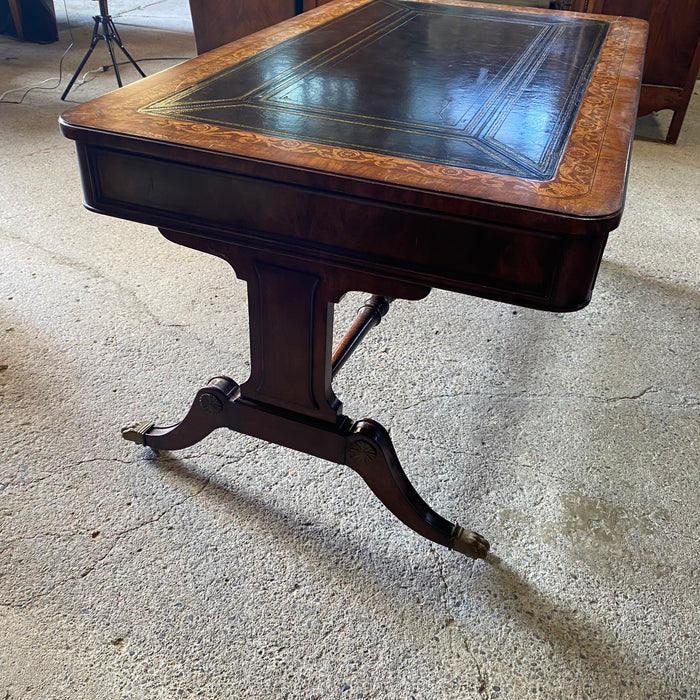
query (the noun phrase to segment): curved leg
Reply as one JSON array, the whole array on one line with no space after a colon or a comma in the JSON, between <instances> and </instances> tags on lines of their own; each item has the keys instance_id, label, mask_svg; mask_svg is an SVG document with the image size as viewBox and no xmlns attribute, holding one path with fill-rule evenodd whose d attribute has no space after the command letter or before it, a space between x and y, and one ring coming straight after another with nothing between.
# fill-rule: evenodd
<instances>
[{"instance_id":1,"label":"curved leg","mask_svg":"<svg viewBox=\"0 0 700 700\"><path fill-rule=\"evenodd\" d=\"M207 386L199 390L185 418L177 424L161 427L145 422L122 429L122 438L159 450L174 450L186 448L198 442L217 428L226 426L226 408L228 400L238 391L238 385L229 377L215 377L208 382Z\"/></svg>"},{"instance_id":2,"label":"curved leg","mask_svg":"<svg viewBox=\"0 0 700 700\"><path fill-rule=\"evenodd\" d=\"M175 425L159 427L149 423L140 423L121 430L124 438L158 450L174 450L186 448L200 441L215 429L225 427L345 464L356 471L385 506L407 526L428 539L473 558L484 558L489 550L489 542L479 534L447 520L434 511L419 495L404 472L387 431L378 423L369 419L358 420L348 428L347 418L326 426L309 424L307 417L288 412L281 414L249 401L240 404L241 393L237 383L226 377L216 377L198 392L185 418Z\"/></svg>"},{"instance_id":3,"label":"curved leg","mask_svg":"<svg viewBox=\"0 0 700 700\"><path fill-rule=\"evenodd\" d=\"M472 558L484 558L489 550L489 542L477 533L450 522L431 509L420 496L408 479L402 468L387 431L378 423L368 418L354 423L347 438L346 447L346 464L357 472L386 507L406 525L421 535L439 544L461 552Z\"/></svg>"}]
</instances>

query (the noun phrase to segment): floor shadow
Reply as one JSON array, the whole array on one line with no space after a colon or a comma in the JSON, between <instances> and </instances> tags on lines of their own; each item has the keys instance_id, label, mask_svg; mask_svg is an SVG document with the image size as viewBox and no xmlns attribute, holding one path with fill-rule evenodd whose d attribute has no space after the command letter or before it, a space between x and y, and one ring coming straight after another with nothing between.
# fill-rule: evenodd
<instances>
[{"instance_id":1,"label":"floor shadow","mask_svg":"<svg viewBox=\"0 0 700 700\"><path fill-rule=\"evenodd\" d=\"M388 571L406 570L406 562L401 556L391 557L388 553L371 550L357 538L345 535L337 530L326 530L292 511L286 511L247 493L242 489L214 478L213 474L205 475L188 466L185 458L181 458L170 452L151 453L151 458L159 469L170 474L183 483L188 482L192 491L192 485L209 504L268 532L272 531L274 538L301 557L312 557L319 566L332 564L338 582L344 585L351 581L357 581L358 573L364 581L383 593L388 600L403 597L405 592L394 580L385 575ZM435 586L434 577L430 571L419 570L414 573L417 586L423 589ZM358 487L367 488L358 476ZM403 527L397 520L396 527ZM357 566L360 561L366 566Z\"/></svg>"},{"instance_id":2,"label":"floor shadow","mask_svg":"<svg viewBox=\"0 0 700 700\"><path fill-rule=\"evenodd\" d=\"M600 681L600 686L610 692L611 681L619 683L619 698L658 698L685 697L686 689L674 687L660 664L658 675L654 675L649 668L642 667L627 659L622 644L614 639L612 632L616 625L614 619L606 620L605 625L597 626L584 618L578 610L562 606L539 592L501 559L494 555L489 555L487 575L491 577L496 600L506 601L501 610L508 613L520 624L529 627L536 638L541 640L543 645L551 645L558 655L565 658L572 669L579 667L584 673L577 674L590 684L591 697L596 697L595 687Z\"/></svg>"},{"instance_id":3,"label":"floor shadow","mask_svg":"<svg viewBox=\"0 0 700 700\"><path fill-rule=\"evenodd\" d=\"M700 290L697 288L682 282L669 282L657 278L619 262L604 259L601 264L601 270L619 278L623 278L632 283L657 290L665 295L678 299L684 299L692 302L696 304L700 304Z\"/></svg>"},{"instance_id":4,"label":"floor shadow","mask_svg":"<svg viewBox=\"0 0 700 700\"><path fill-rule=\"evenodd\" d=\"M407 568L400 555L393 557L386 552L371 551L356 538L312 527L295 513L283 510L190 468L184 460L165 452L151 456L159 468L199 491L209 504L268 531L286 548L322 570L333 572L333 583L356 599L358 584L370 588L372 598L383 597L388 610L396 610L397 625L405 618L406 610L431 608L436 621L443 620L447 611L440 595L433 600L417 600L415 593L436 588L435 572L421 567L412 569L410 586L391 577L391 572ZM620 681L620 697L642 697L657 698L678 696L679 691L625 658L619 644L609 637L610 625L598 626L584 619L578 611L559 606L524 580L500 558L490 553L485 563L468 561L460 578L471 583L463 598L487 624L495 619L492 613L495 606L529 629L545 644L550 644L559 656L567 660L573 669L581 667L593 690L599 681L602 688L611 688L611 682ZM487 585L497 594L493 599L474 595L478 578L488 579ZM451 571L453 581L455 572L466 565L460 560ZM478 630L468 629L464 632L470 636ZM490 610L477 610L484 605ZM491 634L482 628L481 634Z\"/></svg>"}]
</instances>

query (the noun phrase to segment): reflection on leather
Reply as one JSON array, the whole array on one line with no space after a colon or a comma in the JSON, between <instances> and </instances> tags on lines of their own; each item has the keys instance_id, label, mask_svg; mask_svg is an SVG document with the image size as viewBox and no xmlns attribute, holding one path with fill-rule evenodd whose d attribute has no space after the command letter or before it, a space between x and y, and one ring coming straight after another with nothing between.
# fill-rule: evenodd
<instances>
[{"instance_id":1,"label":"reflection on leather","mask_svg":"<svg viewBox=\"0 0 700 700\"><path fill-rule=\"evenodd\" d=\"M403 0L377 0L297 36L141 109L142 112L220 125L277 136L540 180L553 177L609 25L605 22L557 15L503 11L477 7L416 3Z\"/></svg>"}]
</instances>

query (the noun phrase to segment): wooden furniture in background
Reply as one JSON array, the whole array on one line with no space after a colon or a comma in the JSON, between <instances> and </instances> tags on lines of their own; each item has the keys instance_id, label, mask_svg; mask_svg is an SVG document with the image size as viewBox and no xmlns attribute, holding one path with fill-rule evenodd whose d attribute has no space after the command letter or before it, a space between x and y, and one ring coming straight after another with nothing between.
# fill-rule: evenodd
<instances>
[{"instance_id":1,"label":"wooden furniture in background","mask_svg":"<svg viewBox=\"0 0 700 700\"><path fill-rule=\"evenodd\" d=\"M277 23L330 1L331 0L189 0L195 37L197 52L202 53Z\"/></svg>"},{"instance_id":2,"label":"wooden furniture in background","mask_svg":"<svg viewBox=\"0 0 700 700\"><path fill-rule=\"evenodd\" d=\"M666 139L668 143L676 144L700 68L700 0L572 0L571 11L638 17L647 20L650 26L642 88L639 107L639 116L666 109L672 110L674 114Z\"/></svg>"},{"instance_id":3,"label":"wooden furniture in background","mask_svg":"<svg viewBox=\"0 0 700 700\"><path fill-rule=\"evenodd\" d=\"M489 543L481 536L440 516L422 500L405 474L387 431L373 419L352 420L344 414L331 379L348 354L343 348L332 354L333 307L347 292L358 290L382 297L418 300L437 288L550 311L574 311L588 304L607 238L621 220L646 37L646 23L628 18L601 19L525 8L511 9L426 0L341 0L219 48L67 112L61 118L62 133L76 141L86 204L93 211L157 226L169 241L223 258L248 285L251 373L245 384L220 375L199 390L185 419L165 428L145 422L126 429L123 437L156 449L173 450L191 446L218 428L228 428L351 467L400 521L431 540L474 557L485 557ZM374 297L368 314L378 320L388 305ZM361 319L351 337L362 335L366 320Z\"/></svg>"},{"instance_id":4,"label":"wooden furniture in background","mask_svg":"<svg viewBox=\"0 0 700 700\"><path fill-rule=\"evenodd\" d=\"M17 38L21 41L27 41L41 43L50 43L58 40L58 35L53 0L0 0L0 11L7 7L9 11Z\"/></svg>"},{"instance_id":5,"label":"wooden furniture in background","mask_svg":"<svg viewBox=\"0 0 700 700\"><path fill-rule=\"evenodd\" d=\"M17 36L20 41L24 41L24 34L22 16L22 10L18 0L7 0Z\"/></svg>"}]
</instances>

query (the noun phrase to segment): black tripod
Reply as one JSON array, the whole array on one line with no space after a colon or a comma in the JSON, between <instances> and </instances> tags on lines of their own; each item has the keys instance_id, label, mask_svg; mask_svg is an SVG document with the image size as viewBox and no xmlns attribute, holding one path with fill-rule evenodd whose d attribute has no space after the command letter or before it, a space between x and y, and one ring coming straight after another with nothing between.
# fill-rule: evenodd
<instances>
[{"instance_id":1,"label":"black tripod","mask_svg":"<svg viewBox=\"0 0 700 700\"><path fill-rule=\"evenodd\" d=\"M146 77L144 73L123 45L108 9L107 0L98 0L100 14L93 17L94 25L92 40L89 48L62 95L60 100L65 100L74 83L100 39L105 41L112 61L118 85L122 88L122 83L112 44L114 42L142 77Z\"/></svg>"}]
</instances>

